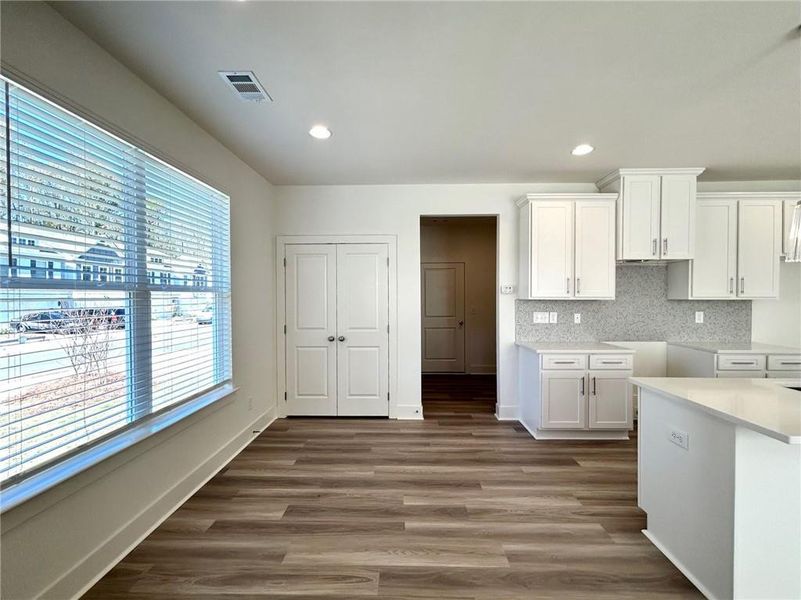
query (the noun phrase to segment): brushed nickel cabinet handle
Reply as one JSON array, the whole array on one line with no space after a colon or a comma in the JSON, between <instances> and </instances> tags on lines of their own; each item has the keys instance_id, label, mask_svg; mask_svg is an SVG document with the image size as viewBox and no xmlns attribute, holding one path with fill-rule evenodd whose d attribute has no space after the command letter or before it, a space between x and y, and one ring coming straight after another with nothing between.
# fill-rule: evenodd
<instances>
[{"instance_id":1,"label":"brushed nickel cabinet handle","mask_svg":"<svg viewBox=\"0 0 801 600\"><path fill-rule=\"evenodd\" d=\"M741 294L744 293L744 278L745 277L741 276L740 281L740 292Z\"/></svg>"},{"instance_id":2,"label":"brushed nickel cabinet handle","mask_svg":"<svg viewBox=\"0 0 801 600\"><path fill-rule=\"evenodd\" d=\"M576 281L576 294L580 294L580 278L577 278Z\"/></svg>"},{"instance_id":3,"label":"brushed nickel cabinet handle","mask_svg":"<svg viewBox=\"0 0 801 600\"><path fill-rule=\"evenodd\" d=\"M734 277L730 277L729 286L729 294L734 294Z\"/></svg>"},{"instance_id":4,"label":"brushed nickel cabinet handle","mask_svg":"<svg viewBox=\"0 0 801 600\"><path fill-rule=\"evenodd\" d=\"M592 380L592 395L597 395L596 390L596 377L593 377Z\"/></svg>"},{"instance_id":5,"label":"brushed nickel cabinet handle","mask_svg":"<svg viewBox=\"0 0 801 600\"><path fill-rule=\"evenodd\" d=\"M667 255L668 251L668 238L664 238L663 241L663 255Z\"/></svg>"},{"instance_id":6,"label":"brushed nickel cabinet handle","mask_svg":"<svg viewBox=\"0 0 801 600\"><path fill-rule=\"evenodd\" d=\"M570 292L570 277L566 278L566 293L569 294Z\"/></svg>"},{"instance_id":7,"label":"brushed nickel cabinet handle","mask_svg":"<svg viewBox=\"0 0 801 600\"><path fill-rule=\"evenodd\" d=\"M652 255L655 256L656 256L657 252L657 240L655 237L652 242Z\"/></svg>"},{"instance_id":8,"label":"brushed nickel cabinet handle","mask_svg":"<svg viewBox=\"0 0 801 600\"><path fill-rule=\"evenodd\" d=\"M581 379L581 384L580 393L583 397L585 394L585 379L583 376Z\"/></svg>"}]
</instances>

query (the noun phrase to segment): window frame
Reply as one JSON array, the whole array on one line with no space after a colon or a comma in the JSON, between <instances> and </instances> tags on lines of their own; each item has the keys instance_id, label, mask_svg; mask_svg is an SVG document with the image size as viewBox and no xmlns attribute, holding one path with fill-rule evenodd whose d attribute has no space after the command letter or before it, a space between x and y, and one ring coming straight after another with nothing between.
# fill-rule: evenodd
<instances>
[{"instance_id":1,"label":"window frame","mask_svg":"<svg viewBox=\"0 0 801 600\"><path fill-rule=\"evenodd\" d=\"M224 192L209 185L185 171L154 155L147 149L123 139L102 125L89 120L74 110L58 104L14 80L0 74L0 85L4 86L6 139L1 149L6 165L5 201L8 214L7 224L8 264L0 275L3 286L8 289L49 289L112 290L126 292L126 297L127 399L129 409L126 425L3 480L0 484L0 514L47 490L183 420L206 407L232 395L236 390L233 381L230 290L230 197ZM29 275L39 268L34 259L29 260L28 277L24 276L26 267L18 262L19 253L11 246L23 243L21 238L12 239L12 173L10 160L12 137L9 93L12 86L21 90L113 138L141 157L143 171L147 160L151 160L225 198L229 229L222 238L210 237L208 243L214 248L221 238L225 245L226 260L213 286L206 286L205 291L212 292L215 303L219 294L224 294L227 309L225 323L213 324L213 384L158 410L152 410L152 330L151 295L158 291L148 286L152 283L147 264L147 233L144 229L144 218L136 224L135 231L125 230L126 243L131 241L136 254L135 267L145 273L145 279L132 287L123 283L125 270L119 267L106 266L96 271L89 265L77 260L74 268L75 278L53 277L46 259L43 278ZM178 292L179 281L168 273L167 284L160 286L166 291ZM134 381L145 381L149 390L134 389ZM36 246L35 240L30 239L25 246ZM220 353L226 353L222 365L219 359ZM144 206L144 192L139 199ZM142 404L143 392L148 401Z\"/></svg>"}]
</instances>

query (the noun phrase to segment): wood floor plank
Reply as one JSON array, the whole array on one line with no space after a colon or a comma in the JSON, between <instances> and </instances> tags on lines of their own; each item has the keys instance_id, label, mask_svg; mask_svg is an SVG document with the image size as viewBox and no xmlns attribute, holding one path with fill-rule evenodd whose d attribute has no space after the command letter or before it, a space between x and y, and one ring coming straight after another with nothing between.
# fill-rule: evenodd
<instances>
[{"instance_id":1,"label":"wood floor plank","mask_svg":"<svg viewBox=\"0 0 801 600\"><path fill-rule=\"evenodd\" d=\"M701 598L700 594L641 533L646 517L637 506L636 441L535 441L519 424L495 420L495 379L491 376L432 375L423 378L425 421L314 418L277 420L84 595L93 600L167 600L211 599L338 600L365 598L392 600L654 599Z\"/></svg>"}]
</instances>

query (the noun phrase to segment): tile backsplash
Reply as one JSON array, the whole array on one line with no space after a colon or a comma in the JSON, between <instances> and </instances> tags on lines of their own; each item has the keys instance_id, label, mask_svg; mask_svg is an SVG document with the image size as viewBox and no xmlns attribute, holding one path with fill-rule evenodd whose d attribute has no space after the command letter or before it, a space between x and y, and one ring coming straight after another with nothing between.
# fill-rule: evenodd
<instances>
[{"instance_id":1,"label":"tile backsplash","mask_svg":"<svg viewBox=\"0 0 801 600\"><path fill-rule=\"evenodd\" d=\"M630 341L721 341L732 342L751 341L751 301L705 301L667 300L667 267L663 265L648 265L630 264L617 266L616 279L616 299L611 301L517 300L516 305L516 339L522 341L602 341L607 340ZM558 312L558 324L533 324L533 312ZM695 311L704 311L704 324L695 324ZM574 313L581 313L581 324L574 324Z\"/></svg>"}]
</instances>

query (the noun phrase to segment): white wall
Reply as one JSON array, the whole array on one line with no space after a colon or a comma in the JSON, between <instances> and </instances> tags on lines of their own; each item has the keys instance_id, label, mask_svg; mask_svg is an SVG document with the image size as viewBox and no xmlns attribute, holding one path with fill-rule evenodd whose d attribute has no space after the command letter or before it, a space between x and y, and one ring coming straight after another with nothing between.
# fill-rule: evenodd
<instances>
[{"instance_id":1,"label":"white wall","mask_svg":"<svg viewBox=\"0 0 801 600\"><path fill-rule=\"evenodd\" d=\"M473 374L496 373L496 337L495 333L496 313L495 303L496 299L496 223L493 219L473 218L459 218L436 222L426 221L421 224L421 261L425 263L448 262L460 262L465 264L465 372Z\"/></svg>"},{"instance_id":2,"label":"white wall","mask_svg":"<svg viewBox=\"0 0 801 600\"><path fill-rule=\"evenodd\" d=\"M233 373L239 392L2 515L1 532L2 586L0 596L11 599L36 597L67 598L74 596L112 564L201 483L226 463L252 436L252 430L264 427L274 412L274 284L272 188L269 183L44 3L1 3L2 24L0 54L4 73L32 86L57 101L77 107L97 120L114 124L118 131L230 195L233 284Z\"/></svg>"},{"instance_id":3,"label":"white wall","mask_svg":"<svg viewBox=\"0 0 801 600\"><path fill-rule=\"evenodd\" d=\"M398 408L400 416L413 416L421 408L420 261L420 215L498 215L498 284L517 283L517 210L513 201L527 192L548 191L597 191L593 184L483 184L476 185L293 186L276 186L276 233L289 235L360 234L396 235L398 242ZM516 419L518 414L515 335L515 295L501 295L496 288L497 310L498 361L497 366L499 401L497 413L500 418Z\"/></svg>"}]
</instances>

